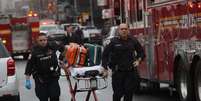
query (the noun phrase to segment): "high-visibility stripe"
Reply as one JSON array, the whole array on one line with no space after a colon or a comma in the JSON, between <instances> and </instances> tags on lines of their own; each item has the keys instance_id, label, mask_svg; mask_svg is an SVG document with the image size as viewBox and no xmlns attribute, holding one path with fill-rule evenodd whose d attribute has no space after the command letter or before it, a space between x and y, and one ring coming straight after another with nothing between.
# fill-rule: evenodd
<instances>
[{"instance_id":1,"label":"high-visibility stripe","mask_svg":"<svg viewBox=\"0 0 201 101\"><path fill-rule=\"evenodd\" d=\"M0 30L0 34L10 34L12 32L9 30Z\"/></svg>"},{"instance_id":2,"label":"high-visibility stripe","mask_svg":"<svg viewBox=\"0 0 201 101\"><path fill-rule=\"evenodd\" d=\"M32 28L32 32L39 32L39 28L38 27L36 28Z\"/></svg>"}]
</instances>

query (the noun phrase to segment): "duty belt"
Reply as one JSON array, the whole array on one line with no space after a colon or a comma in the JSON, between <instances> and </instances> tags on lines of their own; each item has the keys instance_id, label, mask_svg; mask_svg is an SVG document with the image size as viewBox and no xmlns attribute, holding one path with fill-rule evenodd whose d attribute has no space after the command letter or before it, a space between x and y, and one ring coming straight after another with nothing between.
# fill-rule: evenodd
<instances>
[{"instance_id":1,"label":"duty belt","mask_svg":"<svg viewBox=\"0 0 201 101\"><path fill-rule=\"evenodd\" d=\"M135 68L131 66L129 67L121 67L117 65L116 65L114 69L114 71L125 72L133 71L134 69Z\"/></svg>"}]
</instances>

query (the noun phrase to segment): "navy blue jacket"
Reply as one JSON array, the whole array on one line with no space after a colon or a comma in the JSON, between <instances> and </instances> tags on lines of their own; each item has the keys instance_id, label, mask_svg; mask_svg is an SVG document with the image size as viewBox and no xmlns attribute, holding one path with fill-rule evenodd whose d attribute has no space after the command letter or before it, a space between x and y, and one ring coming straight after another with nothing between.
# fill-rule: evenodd
<instances>
[{"instance_id":1,"label":"navy blue jacket","mask_svg":"<svg viewBox=\"0 0 201 101\"><path fill-rule=\"evenodd\" d=\"M144 57L144 52L142 47L136 38L129 36L127 40L123 40L120 38L113 38L111 41L105 48L102 55L102 66L107 69L107 65L108 66L112 69L118 67L119 70L127 70L132 66L135 59L139 59L139 58L143 59Z\"/></svg>"}]
</instances>

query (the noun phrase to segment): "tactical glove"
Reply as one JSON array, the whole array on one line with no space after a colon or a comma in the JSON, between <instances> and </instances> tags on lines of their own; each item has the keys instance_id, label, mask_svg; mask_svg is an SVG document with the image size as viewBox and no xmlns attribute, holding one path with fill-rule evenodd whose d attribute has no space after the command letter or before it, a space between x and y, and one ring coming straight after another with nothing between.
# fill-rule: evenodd
<instances>
[{"instance_id":1,"label":"tactical glove","mask_svg":"<svg viewBox=\"0 0 201 101\"><path fill-rule=\"evenodd\" d=\"M25 89L26 87L29 91L31 88L31 80L26 80L25 83Z\"/></svg>"}]
</instances>

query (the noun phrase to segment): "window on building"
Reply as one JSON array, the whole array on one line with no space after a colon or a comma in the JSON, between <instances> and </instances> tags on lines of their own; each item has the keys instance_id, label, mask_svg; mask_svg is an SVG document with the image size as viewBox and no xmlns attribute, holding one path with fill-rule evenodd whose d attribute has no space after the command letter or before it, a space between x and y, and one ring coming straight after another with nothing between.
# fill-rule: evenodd
<instances>
[{"instance_id":1,"label":"window on building","mask_svg":"<svg viewBox=\"0 0 201 101\"><path fill-rule=\"evenodd\" d=\"M125 9L124 5L125 7L125 1L123 0L121 0L120 4L121 2L121 21L124 22L126 21Z\"/></svg>"},{"instance_id":2,"label":"window on building","mask_svg":"<svg viewBox=\"0 0 201 101\"><path fill-rule=\"evenodd\" d=\"M148 0L148 5L150 5L154 4L155 0Z\"/></svg>"},{"instance_id":3,"label":"window on building","mask_svg":"<svg viewBox=\"0 0 201 101\"><path fill-rule=\"evenodd\" d=\"M114 14L116 15L120 15L120 1L119 0L115 0L114 5Z\"/></svg>"},{"instance_id":4,"label":"window on building","mask_svg":"<svg viewBox=\"0 0 201 101\"><path fill-rule=\"evenodd\" d=\"M135 4L135 0L130 0L130 9L129 13L130 21L133 25L134 22L136 22L136 17L135 12L136 14L136 10L135 7L136 9Z\"/></svg>"},{"instance_id":5,"label":"window on building","mask_svg":"<svg viewBox=\"0 0 201 101\"><path fill-rule=\"evenodd\" d=\"M130 16L130 20L132 23L139 22L143 20L143 4L142 0L130 0L130 10L129 14Z\"/></svg>"},{"instance_id":6,"label":"window on building","mask_svg":"<svg viewBox=\"0 0 201 101\"><path fill-rule=\"evenodd\" d=\"M125 10L125 1L123 0L114 0L114 12L116 19L116 23L119 24L121 22L125 22L126 21Z\"/></svg>"},{"instance_id":7,"label":"window on building","mask_svg":"<svg viewBox=\"0 0 201 101\"><path fill-rule=\"evenodd\" d=\"M143 15L142 17L143 4L142 0L135 0L137 1L136 5L137 3L137 21L142 21L142 19Z\"/></svg>"}]
</instances>

